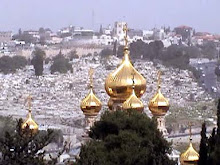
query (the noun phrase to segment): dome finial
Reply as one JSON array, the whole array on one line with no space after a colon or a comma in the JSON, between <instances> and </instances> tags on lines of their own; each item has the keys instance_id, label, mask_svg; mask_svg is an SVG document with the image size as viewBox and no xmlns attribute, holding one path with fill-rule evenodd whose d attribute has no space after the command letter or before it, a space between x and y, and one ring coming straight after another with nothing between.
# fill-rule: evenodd
<instances>
[{"instance_id":1,"label":"dome finial","mask_svg":"<svg viewBox=\"0 0 220 165\"><path fill-rule=\"evenodd\" d=\"M90 81L90 88L93 88L93 77L94 69L90 67L89 73Z\"/></svg>"},{"instance_id":2,"label":"dome finial","mask_svg":"<svg viewBox=\"0 0 220 165\"><path fill-rule=\"evenodd\" d=\"M191 128L192 124L193 123L189 122L189 139L191 144L192 138L192 133Z\"/></svg>"},{"instance_id":3,"label":"dome finial","mask_svg":"<svg viewBox=\"0 0 220 165\"><path fill-rule=\"evenodd\" d=\"M131 73L132 77L132 93L128 99L126 99L126 100L122 105L122 109L125 110L135 110L141 112L143 112L144 108L144 106L141 100L136 96L135 91L135 72L133 72Z\"/></svg>"},{"instance_id":4,"label":"dome finial","mask_svg":"<svg viewBox=\"0 0 220 165\"><path fill-rule=\"evenodd\" d=\"M161 71L159 69L158 74L158 80L157 85L159 90L161 87Z\"/></svg>"},{"instance_id":5,"label":"dome finial","mask_svg":"<svg viewBox=\"0 0 220 165\"><path fill-rule=\"evenodd\" d=\"M125 42L125 49L128 48L128 30L127 23L125 23L123 27L123 30L125 34L124 38Z\"/></svg>"},{"instance_id":6,"label":"dome finial","mask_svg":"<svg viewBox=\"0 0 220 165\"><path fill-rule=\"evenodd\" d=\"M30 114L31 111L31 107L32 103L31 105L32 97L29 93L29 96L27 98L28 106L28 110Z\"/></svg>"},{"instance_id":7,"label":"dome finial","mask_svg":"<svg viewBox=\"0 0 220 165\"><path fill-rule=\"evenodd\" d=\"M132 88L135 89L135 72L133 72L131 73L132 77Z\"/></svg>"}]
</instances>

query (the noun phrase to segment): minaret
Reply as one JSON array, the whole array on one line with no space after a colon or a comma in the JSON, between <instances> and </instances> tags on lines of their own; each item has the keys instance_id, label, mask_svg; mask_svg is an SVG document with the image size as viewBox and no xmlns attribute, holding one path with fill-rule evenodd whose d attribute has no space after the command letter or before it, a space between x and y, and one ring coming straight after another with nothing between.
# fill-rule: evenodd
<instances>
[{"instance_id":1,"label":"minaret","mask_svg":"<svg viewBox=\"0 0 220 165\"><path fill-rule=\"evenodd\" d=\"M26 129L27 127L34 133L36 133L38 130L38 126L36 122L32 119L32 113L31 115L32 110L31 109L31 105L32 97L30 95L27 97L28 105L28 113L27 118L23 123L21 127L22 129Z\"/></svg>"},{"instance_id":2,"label":"minaret","mask_svg":"<svg viewBox=\"0 0 220 165\"><path fill-rule=\"evenodd\" d=\"M144 77L134 68L131 62L129 57L128 38L127 32L128 32L127 24L125 24L123 28L123 30L125 34L124 39L125 43L124 50L123 55L124 53L124 57L121 63L118 67L118 68L108 75L105 82L105 89L110 98L108 103L109 109L113 111L119 109L123 109L122 104L130 97L133 92L133 82L131 78L132 73L135 73L135 79L134 77L135 85L134 90L137 97L139 98L143 95L146 90L146 81Z\"/></svg>"},{"instance_id":3,"label":"minaret","mask_svg":"<svg viewBox=\"0 0 220 165\"><path fill-rule=\"evenodd\" d=\"M93 74L94 70L90 68L89 72L90 80L90 90L87 96L81 101L81 106L80 104L81 109L83 112L85 116L86 120L86 129L89 130L93 125L98 114L101 109L102 105L100 100L96 97L93 91Z\"/></svg>"},{"instance_id":4,"label":"minaret","mask_svg":"<svg viewBox=\"0 0 220 165\"><path fill-rule=\"evenodd\" d=\"M190 132L189 139L189 146L185 152L181 154L180 159L180 161L181 165L197 165L199 159L199 155L194 148L192 144L192 138L191 127L191 123L189 123L189 134Z\"/></svg>"},{"instance_id":5,"label":"minaret","mask_svg":"<svg viewBox=\"0 0 220 165\"><path fill-rule=\"evenodd\" d=\"M167 99L165 98L161 92L161 80L160 75L161 77L161 73L159 70L158 75L158 81L157 85L158 87L157 92L154 96L150 101L148 106L150 111L151 111L152 115L156 118L158 125L158 129L162 132L164 136L168 135L167 128L166 130L165 123L165 116L167 112L169 109L169 103Z\"/></svg>"}]
</instances>

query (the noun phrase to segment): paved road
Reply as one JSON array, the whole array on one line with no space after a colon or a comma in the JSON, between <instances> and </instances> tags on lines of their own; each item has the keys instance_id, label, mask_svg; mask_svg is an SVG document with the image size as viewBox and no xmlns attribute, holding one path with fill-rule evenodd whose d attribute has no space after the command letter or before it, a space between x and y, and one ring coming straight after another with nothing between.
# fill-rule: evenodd
<instances>
[{"instance_id":1,"label":"paved road","mask_svg":"<svg viewBox=\"0 0 220 165\"><path fill-rule=\"evenodd\" d=\"M218 62L211 61L213 62L203 63L199 63L192 65L197 68L198 68L198 69L201 73L200 82L202 86L203 86L206 91L214 95L219 95L219 91L217 91L217 83L216 85L217 80L217 76L215 74L215 70L217 63Z\"/></svg>"}]
</instances>

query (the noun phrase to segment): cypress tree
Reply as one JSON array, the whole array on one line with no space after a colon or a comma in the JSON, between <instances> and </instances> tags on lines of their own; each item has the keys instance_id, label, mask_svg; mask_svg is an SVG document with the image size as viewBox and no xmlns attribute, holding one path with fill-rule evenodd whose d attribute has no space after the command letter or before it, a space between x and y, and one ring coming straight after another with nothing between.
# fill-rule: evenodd
<instances>
[{"instance_id":1,"label":"cypress tree","mask_svg":"<svg viewBox=\"0 0 220 165\"><path fill-rule=\"evenodd\" d=\"M217 113L217 133L218 139L220 139L220 99L218 99ZM220 140L218 140L218 141L219 141Z\"/></svg>"},{"instance_id":2,"label":"cypress tree","mask_svg":"<svg viewBox=\"0 0 220 165\"><path fill-rule=\"evenodd\" d=\"M206 130L206 126L205 121L202 125L201 135L200 148L199 154L200 156L198 163L198 165L207 165L207 156L208 148L207 143Z\"/></svg>"},{"instance_id":3,"label":"cypress tree","mask_svg":"<svg viewBox=\"0 0 220 165\"><path fill-rule=\"evenodd\" d=\"M113 55L116 55L117 53L117 39L114 43L113 51Z\"/></svg>"}]
</instances>

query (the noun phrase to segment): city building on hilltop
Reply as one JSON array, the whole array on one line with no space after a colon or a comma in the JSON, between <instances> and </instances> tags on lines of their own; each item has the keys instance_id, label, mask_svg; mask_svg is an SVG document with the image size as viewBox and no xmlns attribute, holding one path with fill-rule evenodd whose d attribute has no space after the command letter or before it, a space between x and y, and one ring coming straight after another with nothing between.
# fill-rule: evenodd
<instances>
[{"instance_id":1,"label":"city building on hilltop","mask_svg":"<svg viewBox=\"0 0 220 165\"><path fill-rule=\"evenodd\" d=\"M187 41L191 40L191 39L193 35L193 28L188 26L183 25L181 26L175 27L174 30L175 33L181 35L182 37L182 41L185 41L183 42Z\"/></svg>"},{"instance_id":2,"label":"city building on hilltop","mask_svg":"<svg viewBox=\"0 0 220 165\"><path fill-rule=\"evenodd\" d=\"M7 42L11 41L12 39L12 32L10 31L0 31L0 43Z\"/></svg>"}]
</instances>

